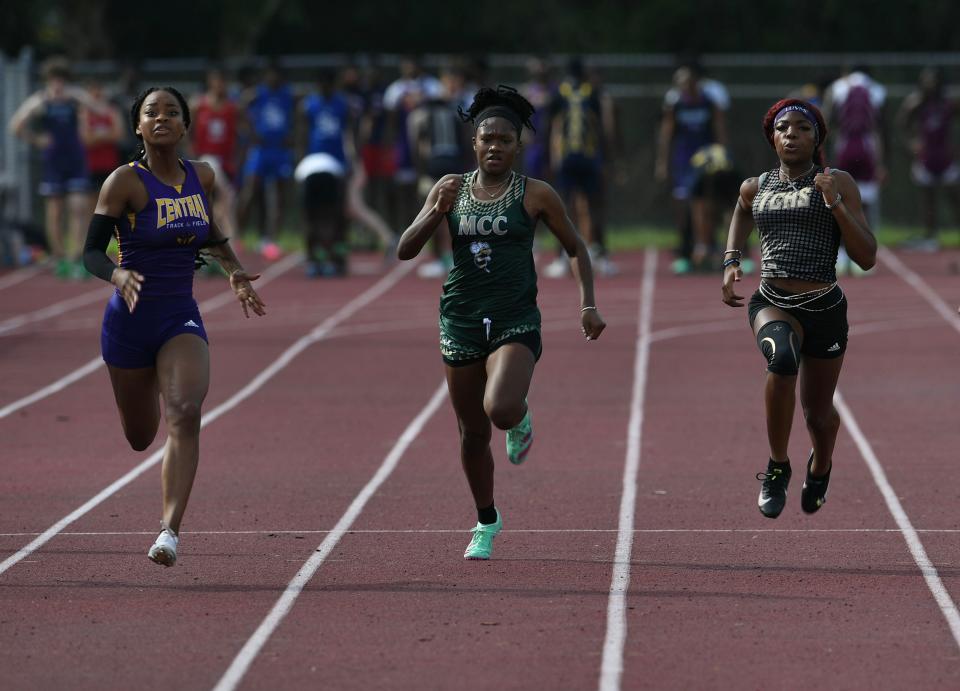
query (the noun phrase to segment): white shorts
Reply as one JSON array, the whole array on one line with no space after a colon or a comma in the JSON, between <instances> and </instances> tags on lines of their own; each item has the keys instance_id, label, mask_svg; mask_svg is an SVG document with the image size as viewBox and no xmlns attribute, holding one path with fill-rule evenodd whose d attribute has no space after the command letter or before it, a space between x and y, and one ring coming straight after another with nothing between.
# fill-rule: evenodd
<instances>
[{"instance_id":1,"label":"white shorts","mask_svg":"<svg viewBox=\"0 0 960 691\"><path fill-rule=\"evenodd\" d=\"M960 181L960 167L954 162L940 174L936 174L929 171L923 163L919 161L915 161L912 165L911 170L911 177L916 185L924 187L930 187L940 185L952 185Z\"/></svg>"}]
</instances>

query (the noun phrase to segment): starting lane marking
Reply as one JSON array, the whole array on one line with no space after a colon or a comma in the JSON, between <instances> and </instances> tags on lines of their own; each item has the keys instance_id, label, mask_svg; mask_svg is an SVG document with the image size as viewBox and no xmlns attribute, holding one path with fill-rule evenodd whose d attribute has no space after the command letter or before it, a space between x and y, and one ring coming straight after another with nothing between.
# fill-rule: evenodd
<instances>
[{"instance_id":1,"label":"starting lane marking","mask_svg":"<svg viewBox=\"0 0 960 691\"><path fill-rule=\"evenodd\" d=\"M291 609L297 597L363 510L370 499L396 467L408 447L417 437L425 425L447 397L447 386L444 380L435 391L427 404L409 424L374 475L356 497L335 526L310 557L297 572L271 610L241 649L215 687L213 691L232 691L240 682L259 652Z\"/></svg>"},{"instance_id":2,"label":"starting lane marking","mask_svg":"<svg viewBox=\"0 0 960 691\"><path fill-rule=\"evenodd\" d=\"M57 380L33 393L12 402L0 408L0 419L7 417L18 410L52 395L64 389L97 370L104 364L100 357L96 357L85 364ZM261 288L271 282L276 278L299 264L303 258L300 254L291 254L264 270L257 282L257 287ZM232 289L229 289L199 304L199 310L209 312L229 303L234 294Z\"/></svg>"},{"instance_id":3,"label":"starting lane marking","mask_svg":"<svg viewBox=\"0 0 960 691\"><path fill-rule=\"evenodd\" d=\"M599 684L600 691L615 691L619 690L623 669L623 654L627 630L626 611L626 599L629 586L637 491L637 480L640 461L643 414L651 337L653 295L657 262L657 251L648 249L645 254L639 309L631 408L627 431L627 445L618 526L618 532L608 602L606 631L602 655Z\"/></svg>"},{"instance_id":4,"label":"starting lane marking","mask_svg":"<svg viewBox=\"0 0 960 691\"><path fill-rule=\"evenodd\" d=\"M311 345L322 340L340 323L382 295L413 269L417 262L404 262L358 296L354 298L309 333L300 338L235 394L201 418L201 429L213 422L251 396ZM0 575L44 545L69 525L90 511L158 463L163 457L164 448L160 448L148 458L79 507L49 528L28 544L0 563Z\"/></svg>"},{"instance_id":5,"label":"starting lane marking","mask_svg":"<svg viewBox=\"0 0 960 691\"><path fill-rule=\"evenodd\" d=\"M838 389L835 393L834 403L844 423L854 440L872 475L874 480L898 526L916 563L947 622L956 644L960 647L960 615L955 604L946 589L936 569L928 557L917 533L901 504L870 444L857 422Z\"/></svg>"}]
</instances>

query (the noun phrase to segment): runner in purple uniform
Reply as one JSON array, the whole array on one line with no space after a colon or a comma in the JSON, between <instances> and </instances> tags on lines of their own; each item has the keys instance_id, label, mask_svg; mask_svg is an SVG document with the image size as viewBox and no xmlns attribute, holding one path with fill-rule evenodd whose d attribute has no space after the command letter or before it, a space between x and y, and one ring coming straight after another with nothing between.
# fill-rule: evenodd
<instances>
[{"instance_id":1,"label":"runner in purple uniform","mask_svg":"<svg viewBox=\"0 0 960 691\"><path fill-rule=\"evenodd\" d=\"M176 560L181 520L189 497L198 464L201 407L209 385L209 357L207 337L192 291L195 260L202 247L223 266L245 313L264 314L264 305L250 283L260 276L247 274L210 215L209 199L214 185L214 173L209 164L179 160L176 149L190 124L190 111L182 95L174 89L151 87L138 96L131 110L131 126L143 145L132 163L117 168L102 186L84 249L84 263L88 271L117 287L106 307L101 336L102 356L106 362L126 439L135 450L142 451L153 443L159 427L161 398L168 435L162 466L163 507L160 533L147 555L157 563L172 567ZM118 240L120 265L116 266L104 253L113 235Z\"/></svg>"}]
</instances>

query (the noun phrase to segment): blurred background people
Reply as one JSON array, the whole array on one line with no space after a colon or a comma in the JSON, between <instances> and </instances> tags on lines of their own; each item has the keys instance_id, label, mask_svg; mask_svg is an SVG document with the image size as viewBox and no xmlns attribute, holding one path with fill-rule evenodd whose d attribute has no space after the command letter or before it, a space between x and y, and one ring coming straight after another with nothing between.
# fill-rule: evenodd
<instances>
[{"instance_id":1,"label":"blurred background people","mask_svg":"<svg viewBox=\"0 0 960 691\"><path fill-rule=\"evenodd\" d=\"M47 248L54 263L56 276L63 278L86 278L87 274L80 261L86 220L90 210L89 192L91 187L85 152L80 132L80 113L83 106L99 114L101 106L83 90L72 84L70 67L65 58L55 57L46 61L42 68L43 88L28 97L14 113L9 124L10 131L41 151L42 171L38 192L44 199Z\"/></svg>"},{"instance_id":2,"label":"blurred background people","mask_svg":"<svg viewBox=\"0 0 960 691\"><path fill-rule=\"evenodd\" d=\"M212 203L214 217L227 237L236 238L238 231L235 188L238 164L237 151L237 140L240 114L238 106L228 93L228 84L225 73L218 67L213 67L206 73L206 90L196 95L190 102L192 121L189 133L193 156L212 165L215 172L215 194Z\"/></svg>"},{"instance_id":3,"label":"blurred background people","mask_svg":"<svg viewBox=\"0 0 960 691\"><path fill-rule=\"evenodd\" d=\"M576 225L596 260L597 274L605 274L604 261L605 255L602 198L602 180L603 150L605 138L600 92L588 78L583 60L576 56L567 64L567 73L558 86L551 104L550 155L557 186ZM552 279L568 275L570 263L562 251L544 270L544 275Z\"/></svg>"},{"instance_id":4,"label":"blurred background people","mask_svg":"<svg viewBox=\"0 0 960 691\"><path fill-rule=\"evenodd\" d=\"M953 124L958 114L957 103L946 96L942 76L939 70L929 67L921 71L916 90L908 95L897 114L897 129L905 140L912 159L911 178L919 191L921 220L924 230L923 235L909 239L906 247L924 251L935 251L940 248L938 206L938 200L941 193L948 199L960 224L960 167L956 164L953 140Z\"/></svg>"},{"instance_id":5,"label":"blurred background people","mask_svg":"<svg viewBox=\"0 0 960 691\"><path fill-rule=\"evenodd\" d=\"M884 111L887 95L887 89L871 77L865 66L855 66L829 86L824 95L823 114L830 128L833 154L829 159L834 166L847 172L855 179L860 192L865 215L871 227L878 228L880 215L880 188L886 179L886 133L884 119ZM837 271L841 274L852 273L859 275L863 273L850 259L842 246L838 258Z\"/></svg>"},{"instance_id":6,"label":"blurred background people","mask_svg":"<svg viewBox=\"0 0 960 691\"><path fill-rule=\"evenodd\" d=\"M655 177L658 182L671 184L675 222L679 241L673 268L674 273L683 274L692 270L694 257L703 257L709 249L705 247L695 247L691 201L697 174L691 159L698 150L715 143L726 148L726 125L723 111L701 87L692 68L685 65L678 68L673 75L673 85L664 98L661 122L657 142L655 165Z\"/></svg>"},{"instance_id":7,"label":"blurred background people","mask_svg":"<svg viewBox=\"0 0 960 691\"><path fill-rule=\"evenodd\" d=\"M241 224L245 225L253 205L258 200L258 220L259 250L264 258L272 261L280 257L281 251L277 241L284 214L289 182L293 172L294 94L278 64L272 63L265 69L261 83L245 93L241 105L250 124L250 147L244 166L239 216Z\"/></svg>"}]
</instances>

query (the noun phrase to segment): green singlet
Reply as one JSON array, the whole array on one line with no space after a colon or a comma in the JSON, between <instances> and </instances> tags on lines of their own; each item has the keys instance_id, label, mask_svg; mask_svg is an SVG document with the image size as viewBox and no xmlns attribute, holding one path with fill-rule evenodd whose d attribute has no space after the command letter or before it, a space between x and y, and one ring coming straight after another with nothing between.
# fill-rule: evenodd
<instances>
[{"instance_id":1,"label":"green singlet","mask_svg":"<svg viewBox=\"0 0 960 691\"><path fill-rule=\"evenodd\" d=\"M440 306L441 350L445 361L452 364L482 359L499 346L519 335L540 330L541 318L536 302L537 284L532 248L535 224L523 206L527 178L512 172L504 193L495 199L486 201L475 196L472 187L478 171L462 175L461 187L447 218L454 254L454 264L444 285Z\"/></svg>"}]
</instances>

